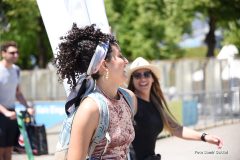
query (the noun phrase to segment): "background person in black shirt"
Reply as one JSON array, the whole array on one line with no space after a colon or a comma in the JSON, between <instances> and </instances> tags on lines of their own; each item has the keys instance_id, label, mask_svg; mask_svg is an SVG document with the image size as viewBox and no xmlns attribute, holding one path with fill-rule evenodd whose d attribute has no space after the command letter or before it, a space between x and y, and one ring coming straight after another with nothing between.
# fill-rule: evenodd
<instances>
[{"instance_id":1,"label":"background person in black shirt","mask_svg":"<svg viewBox=\"0 0 240 160\"><path fill-rule=\"evenodd\" d=\"M173 135L183 139L190 140L202 140L212 144L214 144L221 148L223 144L221 139L216 136L198 132L182 126L178 124L173 116L170 112L159 83L160 73L158 69L155 65L151 65L148 61L141 57L136 58L130 66L129 72L130 78L129 82L128 89L132 90L137 96L137 111L134 117L136 123L134 127L135 131L135 138L132 144L136 155L137 160L141 160L160 159L160 155L155 155L155 146L157 138L161 131L165 128Z\"/></svg>"}]
</instances>

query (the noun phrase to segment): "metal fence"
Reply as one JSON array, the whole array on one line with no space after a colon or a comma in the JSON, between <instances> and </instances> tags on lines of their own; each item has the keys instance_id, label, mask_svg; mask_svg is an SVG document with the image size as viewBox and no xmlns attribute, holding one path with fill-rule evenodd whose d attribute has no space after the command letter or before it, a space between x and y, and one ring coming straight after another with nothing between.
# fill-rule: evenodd
<instances>
[{"instance_id":1,"label":"metal fence","mask_svg":"<svg viewBox=\"0 0 240 160\"><path fill-rule=\"evenodd\" d=\"M172 109L172 110L181 123L185 125L197 126L220 122L220 121L224 123L229 120L239 119L240 115L240 108L239 104L240 98L239 91L240 93L240 71L238 71L240 67L240 60L238 59L233 60L201 59L180 59L182 60L166 61L151 61L158 66L161 74L160 84ZM56 74L56 70L52 68L52 69L24 71L21 72L21 88L28 101L45 101L50 100L57 101L67 99L63 85L58 82L58 78Z\"/></svg>"},{"instance_id":2,"label":"metal fence","mask_svg":"<svg viewBox=\"0 0 240 160\"><path fill-rule=\"evenodd\" d=\"M61 100L65 100L66 98L66 94L63 86L60 82L59 84L58 78L56 74L56 70L52 69L35 69L37 70L25 71L27 70L21 71L21 89L24 94L24 95L28 101L40 101L55 100L53 101Z\"/></svg>"},{"instance_id":3,"label":"metal fence","mask_svg":"<svg viewBox=\"0 0 240 160\"><path fill-rule=\"evenodd\" d=\"M205 128L212 125L216 125L220 123L230 123L240 118L240 98L239 94L240 90L240 59L228 60L219 60L212 58L210 59L184 59L172 61L157 61L153 62L160 67L162 77L160 81L161 86L163 89L174 114L180 122L186 126L192 126L195 128Z\"/></svg>"},{"instance_id":4,"label":"metal fence","mask_svg":"<svg viewBox=\"0 0 240 160\"><path fill-rule=\"evenodd\" d=\"M182 115L183 113L182 123L185 126L192 126L196 128L204 128L214 126L218 124L232 123L233 121L238 120L240 119L240 97L239 95L240 89L239 87L235 87L228 91L218 92L201 92L189 94L185 94L179 95L180 99L183 101L182 106Z\"/></svg>"}]
</instances>

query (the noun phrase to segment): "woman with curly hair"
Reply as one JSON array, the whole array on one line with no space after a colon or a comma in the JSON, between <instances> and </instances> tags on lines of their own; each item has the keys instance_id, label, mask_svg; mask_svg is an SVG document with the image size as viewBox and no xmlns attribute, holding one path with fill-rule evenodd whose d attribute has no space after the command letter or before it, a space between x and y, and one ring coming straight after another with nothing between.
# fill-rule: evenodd
<instances>
[{"instance_id":1,"label":"woman with curly hair","mask_svg":"<svg viewBox=\"0 0 240 160\"><path fill-rule=\"evenodd\" d=\"M119 86L121 86L123 82L127 80L127 77L125 68L128 62L123 56L115 38L112 35L103 33L93 25L82 28L78 28L75 23L65 37L61 37L63 41L59 44L59 52L54 60L61 82L65 79L70 86L71 91L66 104L65 107L67 113L71 113L73 107L77 107L77 110L73 120L69 146L67 157L68 160L75 159L81 160L85 159L88 154L93 135L94 135L100 120L99 117L99 107L97 102L88 95L94 92L97 92L101 94L108 107L109 113L109 123L108 132L111 140L108 144L106 138L102 139L96 146L91 155L91 159L126 159L129 146L134 138L134 130L131 119L132 115L131 109L119 90ZM133 104L137 103L134 95L131 91L124 89L133 100Z\"/></svg>"}]
</instances>

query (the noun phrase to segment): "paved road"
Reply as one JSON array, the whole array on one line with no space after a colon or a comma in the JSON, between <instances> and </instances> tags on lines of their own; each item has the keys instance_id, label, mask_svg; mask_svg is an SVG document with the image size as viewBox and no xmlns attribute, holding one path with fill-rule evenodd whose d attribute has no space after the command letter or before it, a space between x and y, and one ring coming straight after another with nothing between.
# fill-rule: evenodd
<instances>
[{"instance_id":1,"label":"paved road","mask_svg":"<svg viewBox=\"0 0 240 160\"><path fill-rule=\"evenodd\" d=\"M158 140L156 146L156 152L162 154L162 160L240 160L240 122L233 124L229 124L209 129L205 130L205 132L217 135L221 137L224 141L224 147L219 150L216 146L208 144L204 142L192 141L187 141L174 137L166 138ZM35 160L53 160L55 156L53 156L58 136L58 132L60 129L58 125L57 127L49 129L47 132L48 133L48 137L49 155L35 156ZM27 160L26 155L22 154L14 154L12 160Z\"/></svg>"},{"instance_id":2,"label":"paved road","mask_svg":"<svg viewBox=\"0 0 240 160\"><path fill-rule=\"evenodd\" d=\"M232 124L221 126L219 127L206 130L204 132L217 135L223 139L224 145L222 149L219 149L214 145L209 144L204 142L196 141L188 141L180 139L181 138L174 137L162 139L157 141L156 148L156 152L161 153L162 157L162 160L240 160L240 123L235 123L237 124Z\"/></svg>"}]
</instances>

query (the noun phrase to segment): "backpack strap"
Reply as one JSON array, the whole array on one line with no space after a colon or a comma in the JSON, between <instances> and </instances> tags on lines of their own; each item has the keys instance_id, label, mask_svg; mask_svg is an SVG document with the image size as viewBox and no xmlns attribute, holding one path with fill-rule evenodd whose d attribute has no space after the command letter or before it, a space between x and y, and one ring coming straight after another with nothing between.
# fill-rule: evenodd
<instances>
[{"instance_id":1,"label":"backpack strap","mask_svg":"<svg viewBox=\"0 0 240 160\"><path fill-rule=\"evenodd\" d=\"M20 70L18 68L17 71L16 69L18 78L20 78Z\"/></svg>"},{"instance_id":2,"label":"backpack strap","mask_svg":"<svg viewBox=\"0 0 240 160\"><path fill-rule=\"evenodd\" d=\"M108 131L107 132L109 125L109 112L107 103L105 99L106 99L103 95L96 91L92 93L87 96L91 98L98 104L99 108L99 123L97 127L96 131L92 138L92 140L90 144L88 152L89 158L91 158L91 154L92 154L97 144L105 137L106 137L107 141L107 143L104 150L102 154L105 152L108 146L108 145L111 141Z\"/></svg>"},{"instance_id":3,"label":"backpack strap","mask_svg":"<svg viewBox=\"0 0 240 160\"><path fill-rule=\"evenodd\" d=\"M90 144L89 150L88 153L90 159L92 154L96 146L104 137L107 139L107 144L106 142L105 148L102 154L100 155L102 155L105 153L109 143L111 142L111 139L108 132L109 122L109 111L108 106L106 102L106 98L100 93L96 91L92 93L87 96L89 97L96 101L99 107L99 113L100 111L99 118L99 123L95 133ZM129 106L132 114L132 119L133 121L134 114L134 110L132 97L130 95L125 89L121 88L119 88L119 91L123 96L125 100Z\"/></svg>"},{"instance_id":4,"label":"backpack strap","mask_svg":"<svg viewBox=\"0 0 240 160\"><path fill-rule=\"evenodd\" d=\"M119 89L118 89L123 96L125 100L129 106L130 108L132 113L132 117L134 117L135 110L134 109L133 100L129 93L124 89L120 87Z\"/></svg>"},{"instance_id":5,"label":"backpack strap","mask_svg":"<svg viewBox=\"0 0 240 160\"><path fill-rule=\"evenodd\" d=\"M17 75L17 78L20 79L20 68L16 65L14 63L13 67L16 71Z\"/></svg>"},{"instance_id":6,"label":"backpack strap","mask_svg":"<svg viewBox=\"0 0 240 160\"><path fill-rule=\"evenodd\" d=\"M131 117L133 125L135 124L134 117L135 111L132 97L130 95L126 90L120 87L119 90L120 92L123 96L125 100L128 104L130 108L132 114ZM127 159L129 160L133 159L130 157L130 152L128 152L127 155Z\"/></svg>"},{"instance_id":7,"label":"backpack strap","mask_svg":"<svg viewBox=\"0 0 240 160\"><path fill-rule=\"evenodd\" d=\"M91 159L91 155L93 152L97 144L105 137L106 137L107 141L105 148L105 151L108 145L111 141L110 137L107 131L109 126L109 112L108 108L107 103L104 96L98 92L96 91L95 91L90 94L82 98L82 100L87 97L89 97L93 99L98 105L99 109L99 121L96 131L91 140L91 141L88 152L89 159ZM73 121L78 108L77 106L71 113L67 115L66 119L64 120L62 129L60 132L59 139L57 144L55 156L56 154L57 153L62 153L66 156L69 145L71 132L72 126ZM102 155L104 153L103 151Z\"/></svg>"},{"instance_id":8,"label":"backpack strap","mask_svg":"<svg viewBox=\"0 0 240 160\"><path fill-rule=\"evenodd\" d=\"M109 111L106 99L102 94L96 91L93 91L92 93L82 98L82 100L87 97L89 97L93 99L98 105L99 109L99 122L95 132L91 140L91 141L88 152L89 159L91 159L91 156L96 146L104 137L107 139L107 144L106 142L105 148L101 155L105 153L109 143L111 142L111 139L108 132L109 122ZM60 141L58 143L57 147L57 151L63 150L67 150L69 145L71 129L72 127L72 123L77 110L77 108L75 108L75 110L68 115L63 124L63 127L60 135L59 136ZM130 108L132 113L132 118L134 114L134 112L133 102L129 93L125 90L121 88L119 88L120 93L121 93L128 104Z\"/></svg>"}]
</instances>

